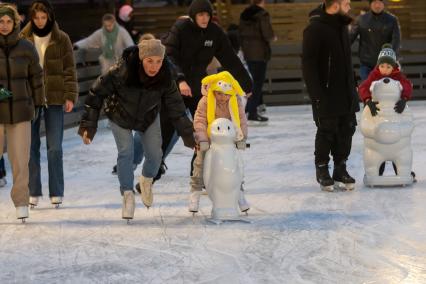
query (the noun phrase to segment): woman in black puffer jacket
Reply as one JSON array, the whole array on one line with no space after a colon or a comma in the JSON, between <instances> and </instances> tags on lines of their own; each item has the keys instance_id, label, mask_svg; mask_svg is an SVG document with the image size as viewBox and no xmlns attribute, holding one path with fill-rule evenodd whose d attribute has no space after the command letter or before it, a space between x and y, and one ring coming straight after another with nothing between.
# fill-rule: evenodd
<instances>
[{"instance_id":1,"label":"woman in black puffer jacket","mask_svg":"<svg viewBox=\"0 0 426 284\"><path fill-rule=\"evenodd\" d=\"M17 218L24 219L28 217L29 188L28 189L29 177L29 171L28 164L30 156L31 130L31 121L34 117L35 110L35 106L45 105L42 71L36 49L29 41L19 38L20 26L20 18L15 8L7 4L0 4L0 87L1 91L0 100L0 156L2 155L5 131L7 135L8 157L11 164L13 176L13 184L11 196L17 211Z\"/></svg>"},{"instance_id":2,"label":"woman in black puffer jacket","mask_svg":"<svg viewBox=\"0 0 426 284\"><path fill-rule=\"evenodd\" d=\"M94 137L100 112L103 107L111 123L111 128L118 148L117 172L120 183L120 189L123 195L123 219L132 219L134 214L133 171L133 154L134 148L132 130L139 131L141 135L145 158L142 174L140 181L142 202L149 208L153 203L152 186L153 178L157 173L161 163L162 155L161 147L162 143L159 113L164 102L169 118L174 122L174 126L186 146L193 148L195 144L193 134L191 121L186 116L184 103L172 77L168 61L164 56L165 48L158 39L150 40L142 40L135 51L131 52L114 67L96 81L92 87L86 100L86 110L82 118L80 125L79 133L83 138L84 143L89 144Z\"/></svg>"}]
</instances>

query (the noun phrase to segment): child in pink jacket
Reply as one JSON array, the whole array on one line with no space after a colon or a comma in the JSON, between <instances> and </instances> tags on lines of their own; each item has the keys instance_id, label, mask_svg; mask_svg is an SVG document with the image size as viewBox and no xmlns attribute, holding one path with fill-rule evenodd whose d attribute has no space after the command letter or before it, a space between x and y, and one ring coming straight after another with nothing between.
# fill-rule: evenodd
<instances>
[{"instance_id":1,"label":"child in pink jacket","mask_svg":"<svg viewBox=\"0 0 426 284\"><path fill-rule=\"evenodd\" d=\"M216 118L226 118L232 121L235 127L237 135L236 142L236 148L244 150L246 146L247 130L247 120L242 99L244 93L239 84L229 72L225 71L217 74L207 76L202 81L202 92L203 96L199 102L195 113L194 120L195 138L197 145L196 156L193 162L193 169L190 183L191 189L189 207L189 211L194 213L198 212L200 195L203 187L203 167L205 152L210 148L209 129L210 125ZM249 205L245 199L242 186L239 201L239 205L242 212L249 210Z\"/></svg>"}]
</instances>

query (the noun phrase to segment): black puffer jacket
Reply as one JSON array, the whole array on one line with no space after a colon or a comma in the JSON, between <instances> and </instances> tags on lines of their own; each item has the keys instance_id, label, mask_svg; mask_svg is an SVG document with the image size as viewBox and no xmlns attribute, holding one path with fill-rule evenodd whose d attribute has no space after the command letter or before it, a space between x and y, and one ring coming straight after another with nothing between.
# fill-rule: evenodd
<instances>
[{"instance_id":1,"label":"black puffer jacket","mask_svg":"<svg viewBox=\"0 0 426 284\"><path fill-rule=\"evenodd\" d=\"M44 93L43 78L43 74L42 69L39 63L39 58L36 50L32 43L25 39L19 38L19 27L15 27L15 30L7 36L0 36L0 85L6 88L12 92L13 97L0 101L0 124L13 124L32 120L34 117L35 106L41 106L46 104Z\"/></svg>"},{"instance_id":2,"label":"black puffer jacket","mask_svg":"<svg viewBox=\"0 0 426 284\"><path fill-rule=\"evenodd\" d=\"M224 69L230 72L239 82L245 92L251 92L252 82L250 77L240 60L235 53L226 35L222 29L214 23L210 22L205 30L199 27L191 17L186 19L178 20L172 27L169 33L162 39L163 43L166 47L167 54L177 69L178 75L178 81L185 80L191 88L194 98L197 102L201 97L201 81L207 74L205 70L214 57L218 59ZM202 11L206 11L209 5L207 0L195 0L191 5L189 11L190 16L194 18L196 13ZM192 98L185 98L185 100L192 100Z\"/></svg>"},{"instance_id":3,"label":"black puffer jacket","mask_svg":"<svg viewBox=\"0 0 426 284\"><path fill-rule=\"evenodd\" d=\"M251 5L243 11L240 17L239 31L242 48L245 59L249 61L269 61L271 57L271 50L270 43L274 37L274 33L272 27L269 13L261 7L257 5Z\"/></svg>"},{"instance_id":4,"label":"black puffer jacket","mask_svg":"<svg viewBox=\"0 0 426 284\"><path fill-rule=\"evenodd\" d=\"M359 48L359 55L361 63L372 68L376 65L377 58L384 43L391 43L394 51L398 54L400 46L401 34L398 19L393 15L387 12L383 12L379 14L376 14L370 11L365 14L358 17L352 28L350 35L352 44L357 39L358 35L360 39Z\"/></svg>"},{"instance_id":5,"label":"black puffer jacket","mask_svg":"<svg viewBox=\"0 0 426 284\"><path fill-rule=\"evenodd\" d=\"M81 128L96 128L100 112L103 106L108 118L121 127L127 129L136 130L144 132L153 122L160 111L163 102L166 106L169 117L172 120L177 131L180 136L185 136L192 135L192 124L185 114L185 108L181 96L171 75L170 67L166 57L158 74L153 77L148 77L144 71L139 56L139 51L136 46L133 50L127 50L127 56L122 59L107 73L99 77L92 87L85 102L86 106L80 125Z\"/></svg>"},{"instance_id":6,"label":"black puffer jacket","mask_svg":"<svg viewBox=\"0 0 426 284\"><path fill-rule=\"evenodd\" d=\"M303 74L309 95L313 103L313 111L315 120L319 117L331 117L349 114L359 111L359 107L358 98L356 93L348 31L348 25L351 20L349 17L340 15L330 15L325 12L323 4L310 13L310 22L304 31L303 38L303 47L302 64Z\"/></svg>"}]
</instances>

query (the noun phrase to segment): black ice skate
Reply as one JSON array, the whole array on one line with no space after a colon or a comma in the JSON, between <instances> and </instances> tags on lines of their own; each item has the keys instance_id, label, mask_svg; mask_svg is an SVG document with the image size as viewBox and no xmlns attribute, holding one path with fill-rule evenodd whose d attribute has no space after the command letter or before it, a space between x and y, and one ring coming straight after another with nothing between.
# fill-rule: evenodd
<instances>
[{"instance_id":1,"label":"black ice skate","mask_svg":"<svg viewBox=\"0 0 426 284\"><path fill-rule=\"evenodd\" d=\"M346 162L341 162L343 163L335 164L335 166L333 172L333 178L336 187L341 189L348 190L353 190L355 187L355 179L348 174L346 167Z\"/></svg>"},{"instance_id":2,"label":"black ice skate","mask_svg":"<svg viewBox=\"0 0 426 284\"><path fill-rule=\"evenodd\" d=\"M322 164L324 165L318 165L316 168L316 178L319 184L320 184L321 190L331 192L335 191L334 190L334 181L331 177L328 170L328 165L326 164Z\"/></svg>"}]
</instances>

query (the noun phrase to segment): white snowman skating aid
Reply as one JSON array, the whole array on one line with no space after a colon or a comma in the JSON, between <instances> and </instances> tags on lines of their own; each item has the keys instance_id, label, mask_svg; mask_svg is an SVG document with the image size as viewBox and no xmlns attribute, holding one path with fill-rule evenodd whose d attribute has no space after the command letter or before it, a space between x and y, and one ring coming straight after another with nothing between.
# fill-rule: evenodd
<instances>
[{"instance_id":1,"label":"white snowman skating aid","mask_svg":"<svg viewBox=\"0 0 426 284\"><path fill-rule=\"evenodd\" d=\"M204 161L204 168L203 172L204 184L209 197L211 199L213 206L211 215L213 220L223 221L244 220L240 215L238 207L238 199L240 194L240 190L243 179L243 161L241 155L235 146L236 134L234 125L230 120L223 118L218 118L211 124L211 143L210 148L206 153Z\"/></svg>"},{"instance_id":2,"label":"white snowman skating aid","mask_svg":"<svg viewBox=\"0 0 426 284\"><path fill-rule=\"evenodd\" d=\"M378 103L377 107L380 109L376 116L372 116L369 108L365 107L362 113L360 124L361 131L364 136L364 165L365 169L364 184L368 186L385 186L408 185L413 184L413 177L411 174L412 160L411 135L414 128L413 117L407 105L406 109L400 114L394 111L395 104L400 98L402 87L399 81L394 80L390 78L383 78L383 79L373 82L370 88L372 95L372 100ZM397 175L393 176L379 176L379 166L386 161L391 161L396 165L397 171Z\"/></svg>"}]
</instances>

